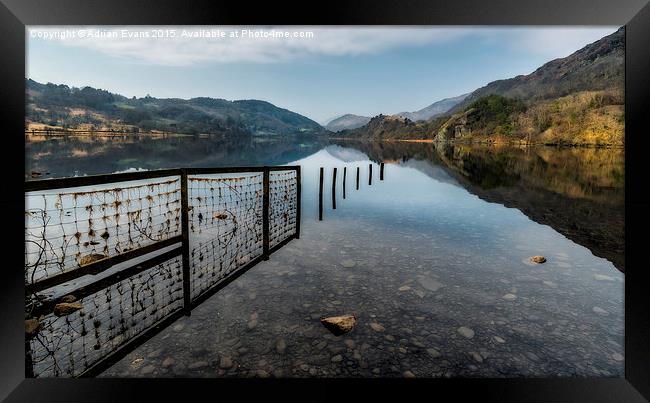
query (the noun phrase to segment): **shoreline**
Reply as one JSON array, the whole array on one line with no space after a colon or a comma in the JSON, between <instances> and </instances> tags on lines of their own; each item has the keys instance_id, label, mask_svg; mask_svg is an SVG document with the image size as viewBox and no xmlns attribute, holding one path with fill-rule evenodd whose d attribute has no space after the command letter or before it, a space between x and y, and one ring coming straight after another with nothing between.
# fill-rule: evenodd
<instances>
[{"instance_id":1,"label":"shoreline","mask_svg":"<svg viewBox=\"0 0 650 403\"><path fill-rule=\"evenodd\" d=\"M443 141L432 139L374 139L362 138L330 137L330 139L335 140L370 142L395 142L418 143L440 143L445 144L468 145L499 146L531 147L538 146L553 147L562 148L577 147L586 148L609 148L624 149L626 145L614 144L577 143L530 143L518 141L492 141L470 140L443 140Z\"/></svg>"}]
</instances>

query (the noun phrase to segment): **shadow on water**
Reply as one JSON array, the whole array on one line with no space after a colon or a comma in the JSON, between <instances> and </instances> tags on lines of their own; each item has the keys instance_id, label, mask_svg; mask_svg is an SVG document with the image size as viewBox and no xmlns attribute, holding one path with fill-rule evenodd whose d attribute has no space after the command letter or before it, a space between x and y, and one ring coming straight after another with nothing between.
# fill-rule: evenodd
<instances>
[{"instance_id":1,"label":"shadow on water","mask_svg":"<svg viewBox=\"0 0 650 403\"><path fill-rule=\"evenodd\" d=\"M608 259L621 271L625 271L624 246L624 151L620 149L538 147L528 148L456 145L428 143L386 142L382 143L342 141L338 145L357 149L368 155L371 160L393 162L414 168L436 179L440 168L460 186L486 201L518 209L534 221L551 227L573 241L590 249L594 255Z\"/></svg>"}]
</instances>

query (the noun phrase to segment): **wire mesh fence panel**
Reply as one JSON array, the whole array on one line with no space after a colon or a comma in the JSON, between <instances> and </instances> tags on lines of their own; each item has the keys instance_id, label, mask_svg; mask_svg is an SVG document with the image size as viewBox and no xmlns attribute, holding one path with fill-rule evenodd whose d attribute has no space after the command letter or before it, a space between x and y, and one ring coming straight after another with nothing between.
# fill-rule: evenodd
<instances>
[{"instance_id":1,"label":"wire mesh fence panel","mask_svg":"<svg viewBox=\"0 0 650 403\"><path fill-rule=\"evenodd\" d=\"M116 183L102 185L25 193L25 284L31 284L57 274L63 273L88 264L179 235L181 231L180 215L180 178L171 178L125 182L116 187Z\"/></svg>"},{"instance_id":2,"label":"wire mesh fence panel","mask_svg":"<svg viewBox=\"0 0 650 403\"><path fill-rule=\"evenodd\" d=\"M191 297L194 299L236 270L244 266L263 254L263 230L262 226L263 206L263 172L253 173L188 176L190 244Z\"/></svg>"},{"instance_id":3,"label":"wire mesh fence panel","mask_svg":"<svg viewBox=\"0 0 650 403\"><path fill-rule=\"evenodd\" d=\"M160 241L168 239L181 234L180 177L160 178L82 187L26 192L25 227L25 284L32 284L47 278Z\"/></svg>"},{"instance_id":4,"label":"wire mesh fence panel","mask_svg":"<svg viewBox=\"0 0 650 403\"><path fill-rule=\"evenodd\" d=\"M269 188L269 246L272 248L286 239L296 234L297 218L297 193L298 187L296 170L289 170L285 171L274 171L270 172Z\"/></svg>"},{"instance_id":5,"label":"wire mesh fence panel","mask_svg":"<svg viewBox=\"0 0 650 403\"><path fill-rule=\"evenodd\" d=\"M178 256L86 295L81 291L77 297L73 291L71 298L74 302L55 304L52 310L32 319L35 328L27 340L31 356L31 363L34 377L64 377L77 376L116 350L160 321L183 308L182 258Z\"/></svg>"}]
</instances>

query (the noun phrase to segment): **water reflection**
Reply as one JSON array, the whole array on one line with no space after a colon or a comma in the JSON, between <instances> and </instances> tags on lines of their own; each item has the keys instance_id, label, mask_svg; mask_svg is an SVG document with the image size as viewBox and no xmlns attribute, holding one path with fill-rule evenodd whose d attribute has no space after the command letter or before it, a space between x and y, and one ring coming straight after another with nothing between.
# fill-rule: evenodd
<instances>
[{"instance_id":1,"label":"water reflection","mask_svg":"<svg viewBox=\"0 0 650 403\"><path fill-rule=\"evenodd\" d=\"M419 377L471 377L556 376L619 377L623 375L623 275L614 265L623 270L623 152L618 150L568 149L514 149L406 143L363 143L343 142L335 144L314 143L298 148L288 145L267 147L284 156L294 155L283 162L302 166L302 207L301 236L193 310L192 317L183 317L106 371L103 376L152 377L338 377L401 377L407 372ZM326 220L319 221L319 188L329 201L334 167L355 173L354 191L346 192L346 199L338 199L335 211L329 203L321 204ZM358 323L350 333L336 337L320 324L320 317L354 313ZM366 182L371 165L385 162L385 180ZM548 262L534 265L529 260L532 255L544 255ZM343 191L340 175L333 194ZM159 167L176 162L158 160ZM134 161L132 168L147 164Z\"/></svg>"}]
</instances>

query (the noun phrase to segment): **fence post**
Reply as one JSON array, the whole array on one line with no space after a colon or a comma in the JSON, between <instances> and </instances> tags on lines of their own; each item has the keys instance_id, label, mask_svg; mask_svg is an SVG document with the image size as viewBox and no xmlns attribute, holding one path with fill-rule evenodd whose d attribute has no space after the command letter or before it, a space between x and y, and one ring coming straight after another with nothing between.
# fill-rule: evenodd
<instances>
[{"instance_id":1,"label":"fence post","mask_svg":"<svg viewBox=\"0 0 650 403\"><path fill-rule=\"evenodd\" d=\"M347 171L347 167L344 167L343 176L343 199L347 198L346 197L346 181Z\"/></svg>"},{"instance_id":2,"label":"fence post","mask_svg":"<svg viewBox=\"0 0 650 403\"><path fill-rule=\"evenodd\" d=\"M263 169L263 260L269 260L269 213L270 205L269 201L270 185L270 171L266 165Z\"/></svg>"},{"instance_id":3,"label":"fence post","mask_svg":"<svg viewBox=\"0 0 650 403\"><path fill-rule=\"evenodd\" d=\"M380 167L380 181L383 181L384 179L384 164L385 163L381 162Z\"/></svg>"},{"instance_id":4,"label":"fence post","mask_svg":"<svg viewBox=\"0 0 650 403\"><path fill-rule=\"evenodd\" d=\"M356 172L356 190L359 190L359 186L360 172L360 167L357 167Z\"/></svg>"},{"instance_id":5,"label":"fence post","mask_svg":"<svg viewBox=\"0 0 650 403\"><path fill-rule=\"evenodd\" d=\"M182 246L183 285L184 305L185 313L188 317L191 313L191 300L190 277L189 243L189 220L188 215L189 207L188 184L187 174L185 169L181 169L181 204Z\"/></svg>"},{"instance_id":6,"label":"fence post","mask_svg":"<svg viewBox=\"0 0 650 403\"><path fill-rule=\"evenodd\" d=\"M320 167L319 191L319 221L322 221L323 217L323 186L324 168Z\"/></svg>"},{"instance_id":7,"label":"fence post","mask_svg":"<svg viewBox=\"0 0 650 403\"><path fill-rule=\"evenodd\" d=\"M335 166L333 169L332 192L332 203L333 209L336 209L336 181L337 169Z\"/></svg>"},{"instance_id":8,"label":"fence post","mask_svg":"<svg viewBox=\"0 0 650 403\"><path fill-rule=\"evenodd\" d=\"M372 183L372 164L369 164L369 183L367 184L371 185Z\"/></svg>"},{"instance_id":9,"label":"fence post","mask_svg":"<svg viewBox=\"0 0 650 403\"><path fill-rule=\"evenodd\" d=\"M296 191L296 231L295 238L298 239L300 238L300 233L301 211L301 171L300 166L297 166L296 171L297 190Z\"/></svg>"}]
</instances>

